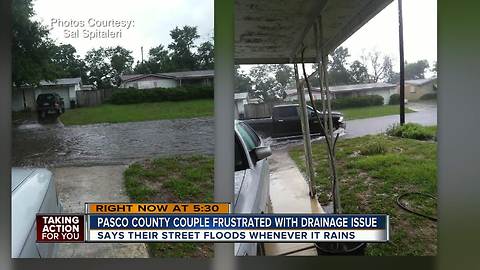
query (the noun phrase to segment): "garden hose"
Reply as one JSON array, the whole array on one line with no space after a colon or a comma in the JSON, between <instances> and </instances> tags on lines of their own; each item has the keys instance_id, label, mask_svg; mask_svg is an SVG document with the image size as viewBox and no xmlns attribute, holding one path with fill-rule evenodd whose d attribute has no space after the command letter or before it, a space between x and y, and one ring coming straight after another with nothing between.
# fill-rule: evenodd
<instances>
[{"instance_id":1,"label":"garden hose","mask_svg":"<svg viewBox=\"0 0 480 270\"><path fill-rule=\"evenodd\" d=\"M408 207L401 203L401 199L406 196L414 194L419 195L426 197L432 198L432 199L436 200L438 199L434 196L430 194L418 192L406 192L397 197L396 202L399 207L406 211L414 214L428 219L435 222L439 219L436 217L431 216L421 213L420 213L408 208Z\"/></svg>"}]
</instances>

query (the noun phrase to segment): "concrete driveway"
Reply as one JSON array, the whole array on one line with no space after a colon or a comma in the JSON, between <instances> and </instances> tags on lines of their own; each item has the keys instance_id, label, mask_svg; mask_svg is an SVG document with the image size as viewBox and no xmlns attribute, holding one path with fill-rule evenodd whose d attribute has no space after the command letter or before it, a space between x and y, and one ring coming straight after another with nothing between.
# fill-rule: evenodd
<instances>
[{"instance_id":1,"label":"concrete driveway","mask_svg":"<svg viewBox=\"0 0 480 270\"><path fill-rule=\"evenodd\" d=\"M123 182L123 173L126 168L126 165L114 165L112 166L74 167L63 167L53 169L59 200L63 207L63 211L67 213L84 213L84 202L128 202L129 198L125 192ZM60 243L59 246L57 257L62 258L148 258L148 252L145 244L141 243Z\"/></svg>"}]
</instances>

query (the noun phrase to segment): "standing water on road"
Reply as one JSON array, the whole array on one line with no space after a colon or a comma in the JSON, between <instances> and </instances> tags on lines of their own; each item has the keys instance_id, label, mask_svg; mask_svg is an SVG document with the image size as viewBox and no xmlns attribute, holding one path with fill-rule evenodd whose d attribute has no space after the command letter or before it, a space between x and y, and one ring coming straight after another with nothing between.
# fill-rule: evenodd
<instances>
[{"instance_id":1,"label":"standing water on road","mask_svg":"<svg viewBox=\"0 0 480 270\"><path fill-rule=\"evenodd\" d=\"M60 122L39 123L35 121L26 121L13 126L12 162L14 166L54 166L108 164L122 164L137 160L161 156L187 154L214 154L214 120L210 118L193 118L191 119L182 119L110 124L101 124L74 126L63 126Z\"/></svg>"}]
</instances>

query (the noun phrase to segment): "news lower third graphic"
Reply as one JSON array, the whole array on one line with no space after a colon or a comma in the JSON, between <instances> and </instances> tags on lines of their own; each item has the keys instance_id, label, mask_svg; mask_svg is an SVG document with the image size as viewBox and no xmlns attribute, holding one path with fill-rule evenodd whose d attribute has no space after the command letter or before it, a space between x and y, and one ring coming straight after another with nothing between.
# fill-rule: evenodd
<instances>
[{"instance_id":1,"label":"news lower third graphic","mask_svg":"<svg viewBox=\"0 0 480 270\"><path fill-rule=\"evenodd\" d=\"M202 203L170 204L153 203L145 204L123 203L86 203L85 208L85 214L37 214L37 242L385 242L389 240L389 215L372 214L368 215L362 215L298 214L230 214L230 203L214 203L206 204Z\"/></svg>"}]
</instances>

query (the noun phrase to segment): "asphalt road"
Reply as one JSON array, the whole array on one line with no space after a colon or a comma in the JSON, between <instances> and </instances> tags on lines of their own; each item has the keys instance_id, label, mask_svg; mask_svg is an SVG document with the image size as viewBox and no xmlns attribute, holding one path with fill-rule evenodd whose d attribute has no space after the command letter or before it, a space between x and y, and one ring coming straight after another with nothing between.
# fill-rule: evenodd
<instances>
[{"instance_id":1,"label":"asphalt road","mask_svg":"<svg viewBox=\"0 0 480 270\"><path fill-rule=\"evenodd\" d=\"M381 117L353 120L347 121L347 126L344 138L351 138L380 133L384 132L390 126L399 122L399 115L390 115ZM417 112L407 113L405 119L407 123L416 123L427 126L433 125L437 125L437 107L436 103L430 102L426 102L422 103L414 103L406 105Z\"/></svg>"}]
</instances>

